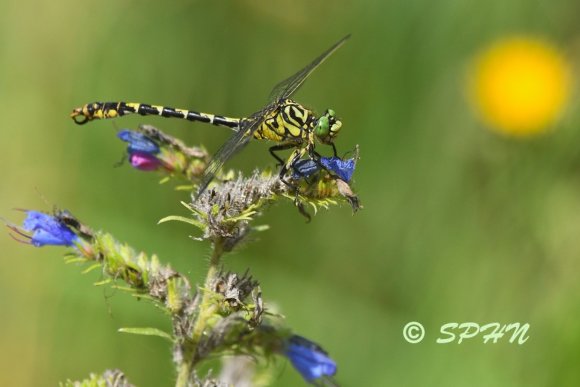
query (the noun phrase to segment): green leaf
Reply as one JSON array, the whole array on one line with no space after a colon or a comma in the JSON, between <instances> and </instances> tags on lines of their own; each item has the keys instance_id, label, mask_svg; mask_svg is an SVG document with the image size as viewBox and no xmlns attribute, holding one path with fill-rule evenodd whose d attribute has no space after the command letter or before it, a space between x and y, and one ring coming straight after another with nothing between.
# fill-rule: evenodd
<instances>
[{"instance_id":1,"label":"green leaf","mask_svg":"<svg viewBox=\"0 0 580 387\"><path fill-rule=\"evenodd\" d=\"M191 191L195 188L194 187L193 185L179 185L175 187L176 192L177 191Z\"/></svg>"},{"instance_id":2,"label":"green leaf","mask_svg":"<svg viewBox=\"0 0 580 387\"><path fill-rule=\"evenodd\" d=\"M112 285L111 288L116 290L125 291L131 293L136 293L138 290L134 288L128 286L120 285Z\"/></svg>"},{"instance_id":3,"label":"green leaf","mask_svg":"<svg viewBox=\"0 0 580 387\"><path fill-rule=\"evenodd\" d=\"M86 274L93 270L101 267L102 266L101 263L97 263L90 266L81 272L82 274Z\"/></svg>"},{"instance_id":4,"label":"green leaf","mask_svg":"<svg viewBox=\"0 0 580 387\"><path fill-rule=\"evenodd\" d=\"M133 328L121 328L117 331L124 333L127 333L139 335L152 336L157 336L165 339L172 343L175 341L172 336L165 332L156 328L143 328L135 327Z\"/></svg>"},{"instance_id":5,"label":"green leaf","mask_svg":"<svg viewBox=\"0 0 580 387\"><path fill-rule=\"evenodd\" d=\"M66 264L79 263L83 263L87 261L87 258L83 257L75 257L71 258L69 257L65 257L65 260Z\"/></svg>"},{"instance_id":6,"label":"green leaf","mask_svg":"<svg viewBox=\"0 0 580 387\"><path fill-rule=\"evenodd\" d=\"M252 230L256 232L261 232L266 231L270 229L270 226L266 224L262 225L260 225L252 227Z\"/></svg>"},{"instance_id":7,"label":"green leaf","mask_svg":"<svg viewBox=\"0 0 580 387\"><path fill-rule=\"evenodd\" d=\"M112 282L112 279L108 278L110 279L107 279L93 283L94 286L100 286L108 284Z\"/></svg>"},{"instance_id":8,"label":"green leaf","mask_svg":"<svg viewBox=\"0 0 580 387\"><path fill-rule=\"evenodd\" d=\"M179 221L187 223L192 225L203 230L206 227L202 223L194 219L181 216L177 216L175 215L173 216L168 216L159 220L158 223L159 224L169 221Z\"/></svg>"}]
</instances>

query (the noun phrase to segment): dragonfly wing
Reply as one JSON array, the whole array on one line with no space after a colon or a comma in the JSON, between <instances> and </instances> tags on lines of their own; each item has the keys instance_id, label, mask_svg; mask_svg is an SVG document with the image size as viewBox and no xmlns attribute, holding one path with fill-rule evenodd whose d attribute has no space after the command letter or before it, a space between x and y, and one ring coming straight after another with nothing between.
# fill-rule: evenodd
<instances>
[{"instance_id":1,"label":"dragonfly wing","mask_svg":"<svg viewBox=\"0 0 580 387\"><path fill-rule=\"evenodd\" d=\"M215 175L225 162L246 145L251 138L254 132L262 122L264 118L274 111L278 106L278 101L290 97L302 85L305 80L317 67L340 47L351 35L347 35L336 43L326 51L305 67L295 74L275 86L270 95L270 104L265 108L255 113L248 118L240 122L240 129L229 138L216 153L205 171L196 196L199 197L205 190Z\"/></svg>"},{"instance_id":2,"label":"dragonfly wing","mask_svg":"<svg viewBox=\"0 0 580 387\"><path fill-rule=\"evenodd\" d=\"M321 64L350 38L350 34L340 40L305 67L293 75L277 84L272 90L269 99L271 101L279 101L277 100L288 98L295 93L304 82L307 77Z\"/></svg>"},{"instance_id":3,"label":"dragonfly wing","mask_svg":"<svg viewBox=\"0 0 580 387\"><path fill-rule=\"evenodd\" d=\"M258 115L258 113L256 113L249 118L241 122L240 129L236 132L221 146L212 159L205 171L197 192L196 197L197 198L203 193L216 174L223 165L228 160L236 153L242 149L249 141L252 137L253 133L262 121L254 117Z\"/></svg>"}]
</instances>

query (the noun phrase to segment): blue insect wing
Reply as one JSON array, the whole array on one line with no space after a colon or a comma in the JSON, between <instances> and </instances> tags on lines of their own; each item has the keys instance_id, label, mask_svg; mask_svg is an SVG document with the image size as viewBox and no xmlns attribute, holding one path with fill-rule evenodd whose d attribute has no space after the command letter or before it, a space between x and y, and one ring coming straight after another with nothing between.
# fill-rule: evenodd
<instances>
[{"instance_id":1,"label":"blue insect wing","mask_svg":"<svg viewBox=\"0 0 580 387\"><path fill-rule=\"evenodd\" d=\"M140 152L144 153L153 154L159 153L160 150L158 145L153 141L149 138L143 134L139 132L128 130L121 130L117 135L121 140L128 143L128 153Z\"/></svg>"},{"instance_id":2,"label":"blue insect wing","mask_svg":"<svg viewBox=\"0 0 580 387\"><path fill-rule=\"evenodd\" d=\"M356 166L355 159L351 159L343 160L337 157L326 158L325 156L320 159L321 164L328 170L334 173L341 179L347 182L350 182Z\"/></svg>"}]
</instances>

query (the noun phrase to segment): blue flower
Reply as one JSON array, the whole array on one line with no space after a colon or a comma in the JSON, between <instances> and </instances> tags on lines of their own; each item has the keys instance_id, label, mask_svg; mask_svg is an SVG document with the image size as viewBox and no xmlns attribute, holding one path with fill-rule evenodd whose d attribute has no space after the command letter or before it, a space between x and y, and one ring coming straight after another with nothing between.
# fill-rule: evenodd
<instances>
[{"instance_id":1,"label":"blue flower","mask_svg":"<svg viewBox=\"0 0 580 387\"><path fill-rule=\"evenodd\" d=\"M29 210L27 213L27 218L23 221L22 230L33 234L30 236L11 226L14 231L23 236L30 239L30 243L36 247L40 247L46 245L56 245L73 246L78 239L77 235L63 223L55 217L41 212Z\"/></svg>"},{"instance_id":2,"label":"blue flower","mask_svg":"<svg viewBox=\"0 0 580 387\"><path fill-rule=\"evenodd\" d=\"M291 362L294 367L302 376L306 381L311 382L319 378L328 377L335 375L337 368L336 364L321 347L307 339L297 335L293 335L288 340L284 353Z\"/></svg>"},{"instance_id":3,"label":"blue flower","mask_svg":"<svg viewBox=\"0 0 580 387\"><path fill-rule=\"evenodd\" d=\"M148 153L142 152L131 152L129 158L130 162L133 167L140 170L145 171L152 171L156 170L163 165L161 161L156 157Z\"/></svg>"},{"instance_id":4,"label":"blue flower","mask_svg":"<svg viewBox=\"0 0 580 387\"><path fill-rule=\"evenodd\" d=\"M160 152L160 148L156 142L149 137L142 133L125 129L118 132L117 137L128 143L127 150L129 157L129 161L134 168L144 171L154 171L164 164L157 156Z\"/></svg>"}]
</instances>

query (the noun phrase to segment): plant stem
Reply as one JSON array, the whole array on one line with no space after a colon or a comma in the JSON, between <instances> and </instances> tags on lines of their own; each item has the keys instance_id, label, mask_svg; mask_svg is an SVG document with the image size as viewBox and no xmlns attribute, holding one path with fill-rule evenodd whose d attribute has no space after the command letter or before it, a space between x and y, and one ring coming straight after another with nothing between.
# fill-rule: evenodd
<instances>
[{"instance_id":1,"label":"plant stem","mask_svg":"<svg viewBox=\"0 0 580 387\"><path fill-rule=\"evenodd\" d=\"M196 344L200 341L205 325L206 320L213 312L213 308L210 302L213 293L209 289L212 282L218 270L218 266L220 261L220 258L223 252L221 244L221 240L214 242L214 250L211 257L209 266L205 281L202 300L199 307L199 313L192 330L191 340Z\"/></svg>"},{"instance_id":2,"label":"plant stem","mask_svg":"<svg viewBox=\"0 0 580 387\"><path fill-rule=\"evenodd\" d=\"M184 361L179 365L178 370L178 374L175 386L178 387L187 387L188 385L191 373L191 363L188 359L184 359Z\"/></svg>"},{"instance_id":3,"label":"plant stem","mask_svg":"<svg viewBox=\"0 0 580 387\"><path fill-rule=\"evenodd\" d=\"M223 254L222 241L218 240L214 242L213 252L210 261L204 285L202 299L199 305L197 313L197 317L193 325L191 332L191 341L193 345L192 350L186 352L182 361L178 368L178 374L176 383L176 387L185 387L189 384L192 368L200 359L197 358L197 347L203 335L207 320L214 312L214 307L211 301L212 297L211 284L217 274L221 256Z\"/></svg>"}]
</instances>

